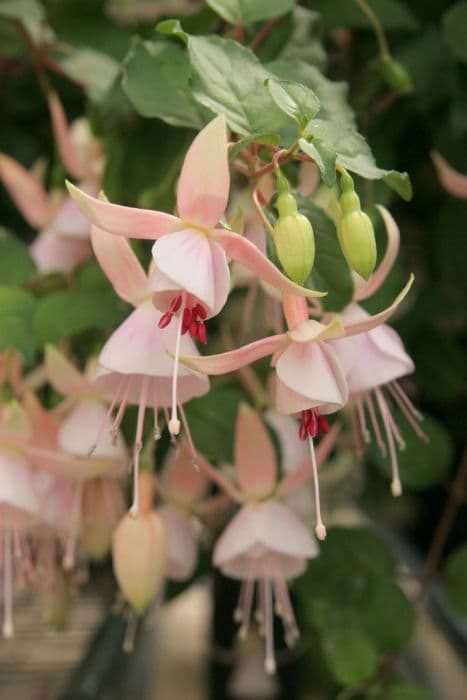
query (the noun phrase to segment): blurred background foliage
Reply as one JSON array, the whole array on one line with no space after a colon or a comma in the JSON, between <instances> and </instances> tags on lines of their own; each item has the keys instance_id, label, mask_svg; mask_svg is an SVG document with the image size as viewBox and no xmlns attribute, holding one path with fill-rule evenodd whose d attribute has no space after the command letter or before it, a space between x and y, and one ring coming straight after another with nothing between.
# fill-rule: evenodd
<instances>
[{"instance_id":1,"label":"blurred background foliage","mask_svg":"<svg viewBox=\"0 0 467 700\"><path fill-rule=\"evenodd\" d=\"M287 64L298 82L306 79L303 64L349 85L348 102L343 88L331 87L312 71L309 85L319 92L330 118L340 123L357 123L381 165L410 173L414 195L410 203L400 199L380 181L362 180L359 186L366 207L378 202L389 205L402 230L401 256L394 271L367 307L372 312L391 300L409 271L415 271L416 285L395 325L418 369L408 383L424 416L429 445L406 433L407 450L399 456L405 495L393 501L387 488L386 465L372 449L365 457L365 477L351 493L382 532L395 533L416 552L418 572L428 557L427 580L438 575L452 617L466 622L467 612L466 424L466 275L467 205L441 189L429 153L438 149L456 169L467 173L467 2L388 0L368 0L385 29L393 56L407 69L413 88L401 96L387 84L381 71L375 36L357 4L348 0L311 0L288 12L293 3L269 2L270 11L250 18L245 28L247 40L253 39L269 19L282 15L256 51L260 61L280 73ZM61 186L65 173L54 149L48 111L39 77L44 69L63 102L69 119L86 114L109 155L103 183L110 200L167 210L173 209L176 179L187 145L211 112L192 95L191 70L182 41L155 33L155 23L178 16L185 31L194 36L219 32L233 35L228 23L242 3L214 0L206 3L183 1L137 2L129 0L0 0L0 149L29 168L41 158L48 186ZM297 677L321 689L324 697L400 700L427 700L433 696L398 679L385 686L385 666L406 646L414 627L414 608L395 581L396 559L381 537L363 529L335 528L295 590L303 634L313 641L306 656L281 672L289 698L298 697ZM22 350L27 366L34 366L47 342L66 344L83 362L127 312L94 261L84 263L69 280L56 274L39 277L26 246L35 237L4 189L0 187L0 349L12 344ZM191 402L188 412L196 442L209 458L219 463L231 459L234 416L242 394L229 377L204 398ZM233 642L225 581L217 584L215 635L219 645ZM438 551L440 519L449 525L442 551ZM222 698L220 683L212 697Z\"/></svg>"}]
</instances>

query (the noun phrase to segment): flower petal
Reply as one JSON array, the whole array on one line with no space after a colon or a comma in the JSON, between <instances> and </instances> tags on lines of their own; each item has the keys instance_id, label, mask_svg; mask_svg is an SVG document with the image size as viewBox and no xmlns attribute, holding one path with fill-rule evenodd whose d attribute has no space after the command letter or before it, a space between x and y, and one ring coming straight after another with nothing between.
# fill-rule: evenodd
<instances>
[{"instance_id":1,"label":"flower petal","mask_svg":"<svg viewBox=\"0 0 467 700\"><path fill-rule=\"evenodd\" d=\"M261 498L271 493L275 485L277 468L275 454L273 445L266 429L255 410L245 404L241 404L237 413L235 436L235 467L239 485L247 498Z\"/></svg>"},{"instance_id":2,"label":"flower petal","mask_svg":"<svg viewBox=\"0 0 467 700\"><path fill-rule=\"evenodd\" d=\"M183 512L169 505L164 505L156 509L157 514L161 517L166 527L167 537L167 558L165 571L165 575L168 579L176 581L183 581L189 578L192 574L195 568L197 562L198 548L198 544L195 532L188 516Z\"/></svg>"},{"instance_id":3,"label":"flower petal","mask_svg":"<svg viewBox=\"0 0 467 700\"><path fill-rule=\"evenodd\" d=\"M177 202L179 214L181 219L210 229L218 223L226 208L229 194L230 180L228 162L226 124L224 115L219 115L208 124L195 138L186 155L179 179L177 193Z\"/></svg>"},{"instance_id":4,"label":"flower petal","mask_svg":"<svg viewBox=\"0 0 467 700\"><path fill-rule=\"evenodd\" d=\"M333 349L325 342L312 342L306 343L292 343L279 358L276 367L278 379L276 390L277 410L282 413L290 413L311 408L325 408L326 412L337 410L346 403L348 396L348 389L344 373Z\"/></svg>"},{"instance_id":5,"label":"flower petal","mask_svg":"<svg viewBox=\"0 0 467 700\"><path fill-rule=\"evenodd\" d=\"M354 295L354 300L360 300L365 299L373 295L382 284L391 270L399 252L400 236L399 228L396 222L388 210L380 204L376 206L382 216L386 231L387 237L387 244L385 253L383 259L377 269L367 282L357 289Z\"/></svg>"},{"instance_id":6,"label":"flower petal","mask_svg":"<svg viewBox=\"0 0 467 700\"><path fill-rule=\"evenodd\" d=\"M384 323L392 316L408 293L414 281L414 275L411 274L407 283L391 305L381 312L362 320L344 324L345 334L347 336L351 336L368 331Z\"/></svg>"},{"instance_id":7,"label":"flower petal","mask_svg":"<svg viewBox=\"0 0 467 700\"><path fill-rule=\"evenodd\" d=\"M96 399L83 399L78 402L61 424L58 435L58 444L62 450L74 456L85 457L95 443L98 429L107 414L107 409L105 405ZM116 441L110 431L112 420L108 416L106 428L103 432L93 452L93 458L113 459L115 468L126 463L127 453L123 439L120 433L116 433Z\"/></svg>"},{"instance_id":8,"label":"flower petal","mask_svg":"<svg viewBox=\"0 0 467 700\"><path fill-rule=\"evenodd\" d=\"M70 194L83 214L94 224L108 232L131 238L149 239L153 240L157 238L180 228L180 220L176 217L167 213L130 207L111 203L102 199L92 197L68 182L67 187Z\"/></svg>"},{"instance_id":9,"label":"flower petal","mask_svg":"<svg viewBox=\"0 0 467 700\"><path fill-rule=\"evenodd\" d=\"M34 228L40 228L46 224L51 214L51 206L49 198L39 179L15 160L4 154L0 154L0 178L21 213L28 223Z\"/></svg>"},{"instance_id":10,"label":"flower petal","mask_svg":"<svg viewBox=\"0 0 467 700\"><path fill-rule=\"evenodd\" d=\"M209 375L219 375L234 371L259 359L283 349L288 344L289 340L286 333L276 335L267 337L244 346L235 350L215 355L201 357L181 355L180 362L192 368Z\"/></svg>"},{"instance_id":11,"label":"flower petal","mask_svg":"<svg viewBox=\"0 0 467 700\"><path fill-rule=\"evenodd\" d=\"M58 96L55 92L49 92L48 97L48 102L56 146L66 170L76 179L80 179L84 178L86 174L86 170L81 162L70 132L70 128L61 102Z\"/></svg>"},{"instance_id":12,"label":"flower petal","mask_svg":"<svg viewBox=\"0 0 467 700\"><path fill-rule=\"evenodd\" d=\"M187 443L184 441L181 447L171 451L170 455L162 474L162 487L165 495L183 504L192 504L201 499L206 491L207 483L202 467L197 469L193 467L192 456ZM198 461L203 460L202 455L198 454Z\"/></svg>"},{"instance_id":13,"label":"flower petal","mask_svg":"<svg viewBox=\"0 0 467 700\"><path fill-rule=\"evenodd\" d=\"M117 294L123 299L135 305L147 294L148 286L147 277L141 265L126 239L115 236L93 225L91 231L91 238L93 250L102 269L112 284Z\"/></svg>"},{"instance_id":14,"label":"flower petal","mask_svg":"<svg viewBox=\"0 0 467 700\"><path fill-rule=\"evenodd\" d=\"M243 236L233 232L222 229L215 229L214 234L216 239L222 246L229 257L239 262L263 280L283 293L298 295L309 297L321 297L326 296L327 292L320 292L304 288L296 284L282 274L277 267L262 254L257 247Z\"/></svg>"},{"instance_id":15,"label":"flower petal","mask_svg":"<svg viewBox=\"0 0 467 700\"><path fill-rule=\"evenodd\" d=\"M460 173L453 169L441 155L438 151L432 151L430 154L436 168L439 179L445 190L453 196L463 199L467 199L467 175Z\"/></svg>"},{"instance_id":16,"label":"flower petal","mask_svg":"<svg viewBox=\"0 0 467 700\"><path fill-rule=\"evenodd\" d=\"M272 410L268 410L265 415L268 423L272 426L278 437L280 445L282 459L281 461L282 471L286 473L295 471L305 460L309 460L309 450L306 442L298 439L298 424L296 420L287 415L280 414Z\"/></svg>"},{"instance_id":17,"label":"flower petal","mask_svg":"<svg viewBox=\"0 0 467 700\"><path fill-rule=\"evenodd\" d=\"M52 229L47 229L40 232L30 247L31 255L39 271L43 274L51 272L60 272L66 275L70 274L75 268L83 262L91 257L92 253L92 249L89 240L64 236Z\"/></svg>"},{"instance_id":18,"label":"flower petal","mask_svg":"<svg viewBox=\"0 0 467 700\"><path fill-rule=\"evenodd\" d=\"M76 368L58 349L51 345L47 345L45 353L45 366L48 380L55 390L65 396L76 396L90 391L90 384Z\"/></svg>"},{"instance_id":19,"label":"flower petal","mask_svg":"<svg viewBox=\"0 0 467 700\"><path fill-rule=\"evenodd\" d=\"M48 226L52 228L60 234L72 238L89 239L91 226L89 221L79 209L73 200L68 194L60 205L56 214ZM95 189L86 191L92 196L96 193Z\"/></svg>"}]
</instances>

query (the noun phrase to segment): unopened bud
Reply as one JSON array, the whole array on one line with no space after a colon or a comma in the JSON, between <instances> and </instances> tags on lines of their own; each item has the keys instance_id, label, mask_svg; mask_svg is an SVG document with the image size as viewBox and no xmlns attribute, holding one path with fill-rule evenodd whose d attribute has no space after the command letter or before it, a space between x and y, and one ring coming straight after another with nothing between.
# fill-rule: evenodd
<instances>
[{"instance_id":1,"label":"unopened bud","mask_svg":"<svg viewBox=\"0 0 467 700\"><path fill-rule=\"evenodd\" d=\"M167 539L165 526L160 516L153 511L145 514L141 513L136 519L127 514L123 517L115 530L112 541L113 567L121 592L137 613L143 614L158 592L162 584L166 567L167 549Z\"/></svg>"},{"instance_id":2,"label":"unopened bud","mask_svg":"<svg viewBox=\"0 0 467 700\"><path fill-rule=\"evenodd\" d=\"M279 217L274 228L274 243L279 260L287 276L298 284L302 285L308 277L313 266L315 254L315 246L313 230L309 219L298 212L296 200L288 190L287 182L281 174L278 183L279 195L277 201L277 208L279 212Z\"/></svg>"},{"instance_id":3,"label":"unopened bud","mask_svg":"<svg viewBox=\"0 0 467 700\"><path fill-rule=\"evenodd\" d=\"M411 78L405 67L399 62L391 58L382 61L380 65L380 71L383 78L387 85L399 93L406 94L412 91L413 85Z\"/></svg>"},{"instance_id":4,"label":"unopened bud","mask_svg":"<svg viewBox=\"0 0 467 700\"><path fill-rule=\"evenodd\" d=\"M375 268L377 253L373 224L367 214L361 210L360 199L355 191L352 178L345 171L341 179L342 193L340 201L342 216L337 226L337 233L341 249L350 267L367 281Z\"/></svg>"},{"instance_id":5,"label":"unopened bud","mask_svg":"<svg viewBox=\"0 0 467 700\"><path fill-rule=\"evenodd\" d=\"M110 551L113 530L115 526L125 512L125 501L122 486L116 479L95 478L85 483L83 488L82 503L82 513L81 540L92 560L99 562L103 560Z\"/></svg>"}]
</instances>

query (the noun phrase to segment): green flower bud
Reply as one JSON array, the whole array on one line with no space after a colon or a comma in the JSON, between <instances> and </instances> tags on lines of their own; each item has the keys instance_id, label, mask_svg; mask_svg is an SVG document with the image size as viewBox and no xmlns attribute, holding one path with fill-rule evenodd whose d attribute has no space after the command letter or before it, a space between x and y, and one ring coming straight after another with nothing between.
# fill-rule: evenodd
<instances>
[{"instance_id":1,"label":"green flower bud","mask_svg":"<svg viewBox=\"0 0 467 700\"><path fill-rule=\"evenodd\" d=\"M296 200L290 192L288 182L278 168L276 172L278 196L276 205L279 213L279 217L274 228L274 240L277 255L285 272L289 278L298 284L303 285L310 273L314 262L315 250L314 236L311 224L307 218L298 212Z\"/></svg>"},{"instance_id":2,"label":"green flower bud","mask_svg":"<svg viewBox=\"0 0 467 700\"><path fill-rule=\"evenodd\" d=\"M341 249L350 267L367 281L374 270L376 263L377 252L373 225L370 219L361 209L359 197L355 191L352 178L344 171L341 179L342 193L340 201L342 216L337 226L337 233Z\"/></svg>"},{"instance_id":3,"label":"green flower bud","mask_svg":"<svg viewBox=\"0 0 467 700\"><path fill-rule=\"evenodd\" d=\"M382 61L380 65L380 71L383 78L387 85L402 94L406 94L412 91L413 87L411 78L405 67L399 62L392 59Z\"/></svg>"}]
</instances>

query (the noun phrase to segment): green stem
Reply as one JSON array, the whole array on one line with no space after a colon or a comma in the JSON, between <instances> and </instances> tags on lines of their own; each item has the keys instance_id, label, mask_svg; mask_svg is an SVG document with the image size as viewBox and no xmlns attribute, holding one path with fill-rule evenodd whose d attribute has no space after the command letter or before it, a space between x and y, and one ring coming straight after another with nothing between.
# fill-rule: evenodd
<instances>
[{"instance_id":1,"label":"green stem","mask_svg":"<svg viewBox=\"0 0 467 700\"><path fill-rule=\"evenodd\" d=\"M377 16L365 0L354 0L363 13L367 18L375 34L378 44L382 61L387 61L391 60L391 54L383 28Z\"/></svg>"}]
</instances>

